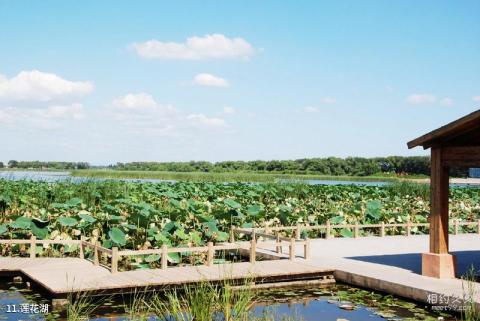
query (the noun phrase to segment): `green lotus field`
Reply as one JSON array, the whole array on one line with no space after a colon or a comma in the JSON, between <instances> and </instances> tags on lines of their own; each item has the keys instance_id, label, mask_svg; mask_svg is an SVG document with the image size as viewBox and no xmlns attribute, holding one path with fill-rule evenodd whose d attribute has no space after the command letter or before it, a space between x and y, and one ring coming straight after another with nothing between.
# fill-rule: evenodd
<instances>
[{"instance_id":1,"label":"green lotus field","mask_svg":"<svg viewBox=\"0 0 480 321\"><path fill-rule=\"evenodd\" d=\"M220 242L227 240L231 226L247 227L268 225L322 224L329 220L332 224L353 223L404 222L408 221L426 223L429 210L428 185L409 183L400 183L382 187L345 185L268 184L183 182L173 183L144 183L112 181L74 183L70 182L48 183L44 182L0 180L0 238L27 238L33 235L40 239L76 239L83 235L99 241L107 248L114 246L132 249L160 248L164 243L169 246L192 245L202 245L209 241ZM480 189L470 188L451 188L451 217L463 220L475 220L480 217ZM351 236L351 230L336 231L343 236Z\"/></svg>"}]
</instances>

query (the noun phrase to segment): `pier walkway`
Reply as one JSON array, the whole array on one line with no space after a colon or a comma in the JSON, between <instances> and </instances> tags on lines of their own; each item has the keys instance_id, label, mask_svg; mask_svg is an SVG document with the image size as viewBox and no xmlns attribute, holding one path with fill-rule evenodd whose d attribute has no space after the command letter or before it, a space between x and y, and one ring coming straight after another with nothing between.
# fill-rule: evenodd
<instances>
[{"instance_id":1,"label":"pier walkway","mask_svg":"<svg viewBox=\"0 0 480 321\"><path fill-rule=\"evenodd\" d=\"M384 292L431 304L448 305L452 308L459 307L465 291L462 279L436 279L420 275L421 265L421 253L428 251L428 235L402 236L316 239L310 240L310 257L306 260L298 256L295 260L282 259L282 255L276 260L249 262L206 266L174 267L162 270L140 270L112 273L107 269L80 258L18 258L4 257L0 258L0 274L19 272L56 296L60 297L70 292L83 291L103 291L107 292L122 289L162 287L197 282L204 280L219 281L226 276L235 279L252 278L274 282L302 279L307 280L320 279L333 274L337 281ZM458 257L458 277L464 274L472 263L478 271L480 267L480 234L461 234L450 237L451 252ZM472 298L480 307L480 286ZM273 246L271 250L272 255L277 255ZM296 252L300 252L300 245ZM478 283L473 284L478 287Z\"/></svg>"}]
</instances>

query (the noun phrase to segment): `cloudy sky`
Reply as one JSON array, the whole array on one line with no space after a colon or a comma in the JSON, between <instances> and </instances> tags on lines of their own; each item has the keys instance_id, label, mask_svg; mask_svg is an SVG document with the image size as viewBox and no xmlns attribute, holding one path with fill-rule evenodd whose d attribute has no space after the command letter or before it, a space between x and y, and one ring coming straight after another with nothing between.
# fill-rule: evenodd
<instances>
[{"instance_id":1,"label":"cloudy sky","mask_svg":"<svg viewBox=\"0 0 480 321\"><path fill-rule=\"evenodd\" d=\"M480 108L480 1L275 1L0 1L0 159L88 161L94 164L106 164L121 161L155 161L293 159L304 157L414 155L425 154L422 150L407 151L406 142L434 128Z\"/></svg>"}]
</instances>

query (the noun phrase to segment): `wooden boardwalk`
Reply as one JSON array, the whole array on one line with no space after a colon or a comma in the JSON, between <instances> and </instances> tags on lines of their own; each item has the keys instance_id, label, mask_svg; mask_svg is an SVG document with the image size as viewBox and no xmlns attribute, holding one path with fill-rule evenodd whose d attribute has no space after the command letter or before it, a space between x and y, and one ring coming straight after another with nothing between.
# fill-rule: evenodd
<instances>
[{"instance_id":1,"label":"wooden boardwalk","mask_svg":"<svg viewBox=\"0 0 480 321\"><path fill-rule=\"evenodd\" d=\"M226 278L231 278L235 280L251 279L257 282L288 281L295 279L306 279L319 278L333 274L333 270L308 263L304 260L294 261L287 260L265 261L259 261L253 264L246 262L242 263L222 264L211 266L199 266L177 267L165 269L147 269L112 273L107 269L80 258L19 258L5 257L0 259L0 273L6 273L19 272L45 289L55 296L61 296L68 293L81 291L98 292L119 292L126 291L136 288L155 288L194 283L204 281L220 281Z\"/></svg>"},{"instance_id":2,"label":"wooden boardwalk","mask_svg":"<svg viewBox=\"0 0 480 321\"><path fill-rule=\"evenodd\" d=\"M252 279L259 283L288 282L294 280L312 280L334 275L337 281L393 294L413 300L435 305L435 301L439 298L448 299L447 304L456 303L451 309L460 308L464 293L464 282L459 279L438 279L421 276L421 254L428 250L428 235L316 239L309 242L311 254L308 259L303 259L301 251L305 244L297 244L295 249L284 254L277 254L276 243L257 249L257 255L268 253L278 260L258 260L253 262L181 267L169 267L165 269L147 269L113 273L108 269L81 258L28 258L0 257L0 274L22 274L50 292L54 296L60 298L71 292L86 291L101 293L114 293L131 291L136 288L162 288L205 281L220 281L226 277L237 280ZM458 260L458 277L465 273L471 263L480 271L480 234L460 234L451 236L451 250ZM475 292L472 298L480 308L480 284L474 282ZM291 253L298 253L294 259L290 259Z\"/></svg>"}]
</instances>

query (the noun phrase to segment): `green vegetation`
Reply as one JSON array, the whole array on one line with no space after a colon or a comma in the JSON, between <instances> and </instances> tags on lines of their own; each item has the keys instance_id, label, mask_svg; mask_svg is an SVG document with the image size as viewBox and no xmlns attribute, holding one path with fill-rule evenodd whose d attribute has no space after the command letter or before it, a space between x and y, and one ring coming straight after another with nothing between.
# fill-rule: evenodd
<instances>
[{"instance_id":1,"label":"green vegetation","mask_svg":"<svg viewBox=\"0 0 480 321\"><path fill-rule=\"evenodd\" d=\"M89 317L92 316L96 308L101 305L103 300L96 299L94 304L94 298L87 293L80 293L76 292L74 293L70 293L67 298L68 304L66 307L66 315L67 321L81 321L88 320Z\"/></svg>"},{"instance_id":2,"label":"green vegetation","mask_svg":"<svg viewBox=\"0 0 480 321\"><path fill-rule=\"evenodd\" d=\"M24 169L47 170L64 170L83 169L87 169L91 166L86 162L56 162L34 161L22 161L10 160L8 163L8 169ZM0 162L0 168L3 168L3 163Z\"/></svg>"},{"instance_id":3,"label":"green vegetation","mask_svg":"<svg viewBox=\"0 0 480 321\"><path fill-rule=\"evenodd\" d=\"M173 290L166 293L166 300L160 296L154 296L153 300L149 300L150 304L146 303L160 320L185 321L195 320L202 321L209 321L213 320L226 321L242 321L251 320L251 308L254 302L254 293L248 284L241 288L235 288L229 279L225 279L221 285L213 284L209 282L202 282L194 287L184 286L183 291Z\"/></svg>"},{"instance_id":4,"label":"green vegetation","mask_svg":"<svg viewBox=\"0 0 480 321\"><path fill-rule=\"evenodd\" d=\"M260 160L252 161L228 161L213 163L203 161L197 162L169 162L165 163L149 162L118 163L110 167L120 170L136 170L159 171L188 172L249 172L307 174L328 175L336 176L341 175L366 176L381 172L411 173L416 174L428 173L429 163L429 157L398 157L376 158L349 157L344 159L333 157L321 158L290 160L278 160L264 161Z\"/></svg>"},{"instance_id":5,"label":"green vegetation","mask_svg":"<svg viewBox=\"0 0 480 321\"><path fill-rule=\"evenodd\" d=\"M337 181L341 180L356 181L399 181L398 177L393 175L371 176L336 176L314 175L287 174L275 173L236 172L219 173L213 172L173 172L141 171L100 170L73 170L70 174L75 177L97 178L120 179L153 179L183 181L210 182L247 182L270 183L281 181L296 181L300 182L306 180L328 180ZM408 176L402 176L402 178L412 178Z\"/></svg>"},{"instance_id":6,"label":"green vegetation","mask_svg":"<svg viewBox=\"0 0 480 321\"><path fill-rule=\"evenodd\" d=\"M428 194L423 186L407 183L385 187L338 185L329 186L321 185L288 184L198 183L189 182L169 183L136 183L117 181L93 181L80 183L60 182L56 183L0 180L0 238L27 238L33 235L40 239L67 239L78 238L81 233L109 248L115 246L132 249L160 248L164 244L170 246L205 245L207 241L219 242L226 241L231 226L251 227L268 225L323 224L329 219L333 224L352 223L358 220L362 224L385 222L426 222L429 209ZM452 188L450 202L452 219L475 220L480 216L480 189ZM159 256L154 256L138 262L139 267L158 265ZM172 254L170 258L173 262L179 262L181 258ZM350 236L351 230L338 231L341 235ZM66 252L77 250L67 247Z\"/></svg>"},{"instance_id":7,"label":"green vegetation","mask_svg":"<svg viewBox=\"0 0 480 321\"><path fill-rule=\"evenodd\" d=\"M332 176L385 176L423 175L428 176L430 172L430 157L410 157L392 156L388 157L366 158L356 157L339 158L335 157L287 160L226 161L213 163L204 161L176 162L142 162L120 163L103 167L97 167L97 169L109 169L123 171L143 171L183 173L238 173L245 175L253 173L258 174L286 174ZM91 169L90 164L83 162L56 162L22 161L10 160L7 165L9 169L60 170ZM468 173L467 169L451 169L451 175L457 177L466 177Z\"/></svg>"}]
</instances>

